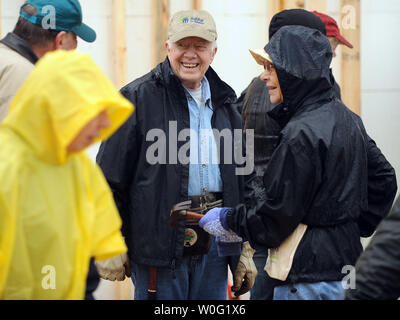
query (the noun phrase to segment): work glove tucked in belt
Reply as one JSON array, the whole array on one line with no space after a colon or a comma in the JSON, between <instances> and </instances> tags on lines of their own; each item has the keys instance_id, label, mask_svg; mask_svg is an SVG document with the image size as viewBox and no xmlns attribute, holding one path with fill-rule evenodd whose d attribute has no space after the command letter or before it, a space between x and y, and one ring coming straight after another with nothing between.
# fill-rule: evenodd
<instances>
[{"instance_id":1,"label":"work glove tucked in belt","mask_svg":"<svg viewBox=\"0 0 400 320\"><path fill-rule=\"evenodd\" d=\"M130 277L131 275L129 260L127 253L122 254L117 256L103 261L96 261L95 263L99 274L102 279L114 281L116 280L121 281L125 280L125 276Z\"/></svg>"},{"instance_id":2,"label":"work glove tucked in belt","mask_svg":"<svg viewBox=\"0 0 400 320\"><path fill-rule=\"evenodd\" d=\"M240 258L238 264L234 273L233 285L232 290L235 294L237 296L241 295L249 291L253 287L257 273L258 275L257 269L253 260L253 256L255 251L250 245L249 242L244 242L243 245Z\"/></svg>"}]
</instances>

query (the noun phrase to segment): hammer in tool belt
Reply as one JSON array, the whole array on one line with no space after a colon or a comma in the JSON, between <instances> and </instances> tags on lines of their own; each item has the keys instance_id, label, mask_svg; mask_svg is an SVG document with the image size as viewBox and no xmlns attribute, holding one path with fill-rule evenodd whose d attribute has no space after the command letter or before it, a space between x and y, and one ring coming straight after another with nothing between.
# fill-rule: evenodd
<instances>
[{"instance_id":1,"label":"hammer in tool belt","mask_svg":"<svg viewBox=\"0 0 400 320\"><path fill-rule=\"evenodd\" d=\"M192 200L188 200L186 201L175 204L172 208L170 212L170 216L169 225L175 227L178 221L183 220L191 220L198 221L205 215L191 211L188 211L190 208Z\"/></svg>"}]
</instances>

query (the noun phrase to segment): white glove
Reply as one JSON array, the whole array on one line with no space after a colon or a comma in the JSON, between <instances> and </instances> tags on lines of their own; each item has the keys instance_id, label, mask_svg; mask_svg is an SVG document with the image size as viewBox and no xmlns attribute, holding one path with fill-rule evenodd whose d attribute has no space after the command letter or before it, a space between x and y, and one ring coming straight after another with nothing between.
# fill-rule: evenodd
<instances>
[{"instance_id":1,"label":"white glove","mask_svg":"<svg viewBox=\"0 0 400 320\"><path fill-rule=\"evenodd\" d=\"M96 266L99 274L102 279L114 281L121 281L125 280L125 276L130 277L131 275L129 260L127 253L122 254L114 257L103 261L95 261Z\"/></svg>"},{"instance_id":2,"label":"white glove","mask_svg":"<svg viewBox=\"0 0 400 320\"><path fill-rule=\"evenodd\" d=\"M258 273L257 269L253 260L253 256L255 251L250 245L249 242L244 242L238 264L234 273L234 281L233 285L232 290L235 294L235 296L239 296L249 291L253 287L256 277Z\"/></svg>"}]
</instances>

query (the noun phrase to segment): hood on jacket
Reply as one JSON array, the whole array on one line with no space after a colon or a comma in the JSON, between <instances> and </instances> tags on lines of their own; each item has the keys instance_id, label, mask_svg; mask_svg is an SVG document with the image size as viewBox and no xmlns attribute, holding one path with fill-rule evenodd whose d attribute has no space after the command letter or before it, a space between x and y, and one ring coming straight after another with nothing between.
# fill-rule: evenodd
<instances>
[{"instance_id":1,"label":"hood on jacket","mask_svg":"<svg viewBox=\"0 0 400 320\"><path fill-rule=\"evenodd\" d=\"M277 106L269 114L282 125L286 123L294 113L304 105L331 98L333 95L332 86L333 88L330 66L333 55L329 41L327 37L317 30L302 26L285 26L278 30L264 49L268 53L272 60L277 73L283 97L283 103Z\"/></svg>"},{"instance_id":2,"label":"hood on jacket","mask_svg":"<svg viewBox=\"0 0 400 320\"><path fill-rule=\"evenodd\" d=\"M82 54L75 50L67 51L60 50L49 53L38 62L36 67L24 83L11 103L9 113L2 123L2 128L9 128L19 135L24 141L34 149L36 155L45 161L57 164L61 164L74 154L67 153L67 147L85 125L102 111L106 110L111 122L110 127L101 130L100 136L95 139L93 143L107 139L129 116L133 112L134 106L121 95L108 79L102 71L87 54Z\"/></svg>"}]
</instances>

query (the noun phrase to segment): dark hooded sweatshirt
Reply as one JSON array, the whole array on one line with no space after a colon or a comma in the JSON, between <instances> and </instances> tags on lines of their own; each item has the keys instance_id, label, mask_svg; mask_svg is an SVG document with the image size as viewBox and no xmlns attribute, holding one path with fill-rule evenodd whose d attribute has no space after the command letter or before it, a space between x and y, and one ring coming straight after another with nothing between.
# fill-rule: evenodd
<instances>
[{"instance_id":1,"label":"dark hooded sweatshirt","mask_svg":"<svg viewBox=\"0 0 400 320\"><path fill-rule=\"evenodd\" d=\"M301 26L284 26L274 35L265 49L270 56L276 69L284 100L268 113L282 128L278 145L273 154L264 175L265 199L259 208L240 205L228 213L227 222L230 228L243 237L248 239L253 248L276 248L295 230L299 223L307 224L308 228L296 251L292 267L286 282L294 283L305 282L338 281L343 279L342 268L347 265L354 265L362 250L360 234L370 232L388 211L379 213L369 211L368 203L368 175L367 144L368 138L360 119L335 97L330 69L332 53L328 39L319 31ZM397 189L395 180L385 193L389 209Z\"/></svg>"}]
</instances>

